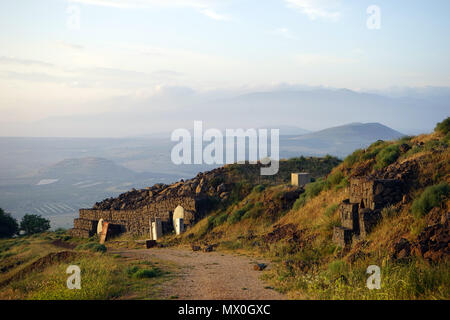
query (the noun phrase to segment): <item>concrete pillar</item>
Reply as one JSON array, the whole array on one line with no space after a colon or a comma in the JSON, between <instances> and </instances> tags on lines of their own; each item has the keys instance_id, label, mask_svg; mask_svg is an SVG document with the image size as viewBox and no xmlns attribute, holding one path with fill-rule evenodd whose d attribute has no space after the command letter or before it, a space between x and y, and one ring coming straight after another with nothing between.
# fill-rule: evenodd
<instances>
[{"instance_id":1,"label":"concrete pillar","mask_svg":"<svg viewBox=\"0 0 450 320\"><path fill-rule=\"evenodd\" d=\"M160 218L155 218L155 220L156 221L152 222L152 240L157 240L162 237L162 223Z\"/></svg>"},{"instance_id":2,"label":"concrete pillar","mask_svg":"<svg viewBox=\"0 0 450 320\"><path fill-rule=\"evenodd\" d=\"M184 219L182 218L177 218L175 221L175 230L177 235L178 235L184 232Z\"/></svg>"}]
</instances>

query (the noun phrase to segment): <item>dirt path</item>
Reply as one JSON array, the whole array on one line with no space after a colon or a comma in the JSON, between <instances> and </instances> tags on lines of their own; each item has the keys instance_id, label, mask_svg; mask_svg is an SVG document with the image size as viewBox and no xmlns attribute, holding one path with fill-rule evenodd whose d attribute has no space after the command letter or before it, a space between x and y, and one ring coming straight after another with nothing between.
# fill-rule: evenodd
<instances>
[{"instance_id":1,"label":"dirt path","mask_svg":"<svg viewBox=\"0 0 450 320\"><path fill-rule=\"evenodd\" d=\"M263 300L287 299L285 296L269 288L264 288L268 285L258 278L264 273L252 269L257 260L243 256L213 252L207 253L177 248L157 248L145 250L129 250L119 252L122 256L147 260L155 259L172 262L180 266L181 270L174 280L169 281L164 284L162 290L162 298L176 297L180 299L200 300L209 299L219 300L224 299L236 300L239 299L244 300L248 299ZM258 260L258 263L267 263L266 261Z\"/></svg>"}]
</instances>

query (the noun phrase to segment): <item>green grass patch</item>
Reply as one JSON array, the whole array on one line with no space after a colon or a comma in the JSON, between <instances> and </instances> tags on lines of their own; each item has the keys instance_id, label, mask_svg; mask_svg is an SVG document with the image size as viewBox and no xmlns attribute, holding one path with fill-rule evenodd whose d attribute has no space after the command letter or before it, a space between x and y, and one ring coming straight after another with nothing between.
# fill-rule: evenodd
<instances>
[{"instance_id":1,"label":"green grass patch","mask_svg":"<svg viewBox=\"0 0 450 320\"><path fill-rule=\"evenodd\" d=\"M441 205L445 199L447 199L450 193L450 187L448 183L444 182L437 185L431 186L426 188L419 198L415 199L412 205L411 211L416 218L424 217L432 209Z\"/></svg>"}]
</instances>

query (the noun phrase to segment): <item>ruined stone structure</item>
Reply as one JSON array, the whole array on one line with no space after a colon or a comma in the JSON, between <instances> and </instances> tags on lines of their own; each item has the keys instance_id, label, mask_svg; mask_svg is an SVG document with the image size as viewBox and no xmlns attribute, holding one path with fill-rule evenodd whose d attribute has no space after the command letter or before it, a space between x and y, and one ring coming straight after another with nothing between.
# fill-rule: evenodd
<instances>
[{"instance_id":1,"label":"ruined stone structure","mask_svg":"<svg viewBox=\"0 0 450 320\"><path fill-rule=\"evenodd\" d=\"M151 187L140 190L134 189L115 198L109 198L97 203L90 209L79 209L79 218L74 220L74 228L70 230L72 235L78 237L90 237L97 233L98 226L101 219L109 223L108 235L112 235L125 232L140 236L148 236L150 240L155 238L152 234L152 224L157 218L161 219L162 233L166 234L175 230L175 223L177 219L182 219L183 225L178 228L183 231L205 216L211 210L211 196L225 201L231 192L232 184L222 182L225 168L218 168L206 173L200 173L194 178L186 181L182 180L171 185L157 184Z\"/></svg>"},{"instance_id":2,"label":"ruined stone structure","mask_svg":"<svg viewBox=\"0 0 450 320\"><path fill-rule=\"evenodd\" d=\"M121 210L79 209L79 218L74 220L74 229L71 230L71 235L79 237L89 237L94 235L97 231L97 226L100 219L109 223L109 228L117 233L127 232L136 235L149 235L152 239L151 230L151 224L157 218L161 218L163 233L171 232L174 228L173 223L173 211L179 206L183 207L184 211L184 215L183 220L186 225L191 225L204 216L209 206L207 199L203 197L176 197L150 203L140 208L126 210Z\"/></svg>"},{"instance_id":3,"label":"ruined stone structure","mask_svg":"<svg viewBox=\"0 0 450 320\"><path fill-rule=\"evenodd\" d=\"M294 186L302 186L302 187L311 182L312 175L309 173L303 172L305 173L291 173L291 184Z\"/></svg>"},{"instance_id":4,"label":"ruined stone structure","mask_svg":"<svg viewBox=\"0 0 450 320\"><path fill-rule=\"evenodd\" d=\"M369 234L382 217L381 210L386 207L402 201L404 184L401 180L391 179L355 178L350 181L350 198L343 201L338 208L341 221L341 227L335 227L333 233L333 241L343 247L349 244L354 240L363 239Z\"/></svg>"}]
</instances>

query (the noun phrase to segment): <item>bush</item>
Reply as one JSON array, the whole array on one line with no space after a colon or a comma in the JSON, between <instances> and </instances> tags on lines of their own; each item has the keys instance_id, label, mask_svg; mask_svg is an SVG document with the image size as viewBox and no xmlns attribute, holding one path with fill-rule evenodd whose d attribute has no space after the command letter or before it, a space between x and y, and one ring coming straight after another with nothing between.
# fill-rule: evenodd
<instances>
[{"instance_id":1,"label":"bush","mask_svg":"<svg viewBox=\"0 0 450 320\"><path fill-rule=\"evenodd\" d=\"M228 218L228 214L227 213L223 213L215 217L213 224L214 224L214 227L217 227L221 225L226 222Z\"/></svg>"},{"instance_id":2,"label":"bush","mask_svg":"<svg viewBox=\"0 0 450 320\"><path fill-rule=\"evenodd\" d=\"M150 269L142 269L138 270L132 275L133 277L138 279L151 278L157 277L161 275L161 270L157 268L152 268Z\"/></svg>"},{"instance_id":3,"label":"bush","mask_svg":"<svg viewBox=\"0 0 450 320\"><path fill-rule=\"evenodd\" d=\"M375 167L376 169L380 169L385 167L391 164L397 160L400 155L399 145L390 145L379 152L376 157L376 162L377 162Z\"/></svg>"},{"instance_id":4,"label":"bush","mask_svg":"<svg viewBox=\"0 0 450 320\"><path fill-rule=\"evenodd\" d=\"M50 221L47 219L43 218L39 215L30 214L26 214L22 219L20 225L20 230L24 230L27 235L30 235L44 232L50 229Z\"/></svg>"},{"instance_id":5,"label":"bush","mask_svg":"<svg viewBox=\"0 0 450 320\"><path fill-rule=\"evenodd\" d=\"M342 171L337 171L334 173L329 175L326 181L327 190L334 186L339 185L341 182L345 177Z\"/></svg>"},{"instance_id":6,"label":"bush","mask_svg":"<svg viewBox=\"0 0 450 320\"><path fill-rule=\"evenodd\" d=\"M8 238L13 236L18 233L19 229L18 223L16 219L14 219L9 213L5 213L0 207L0 238Z\"/></svg>"},{"instance_id":7,"label":"bush","mask_svg":"<svg viewBox=\"0 0 450 320\"><path fill-rule=\"evenodd\" d=\"M432 209L441 205L444 200L449 196L450 192L450 187L448 183L444 182L443 183L436 185L428 187L424 191L419 198L415 199L412 206L412 212L416 218L419 218L426 215Z\"/></svg>"},{"instance_id":8,"label":"bush","mask_svg":"<svg viewBox=\"0 0 450 320\"><path fill-rule=\"evenodd\" d=\"M438 132L443 134L446 135L450 132L450 117L447 117L446 119L436 125L435 130L435 132Z\"/></svg>"},{"instance_id":9,"label":"bush","mask_svg":"<svg viewBox=\"0 0 450 320\"><path fill-rule=\"evenodd\" d=\"M296 201L293 206L294 211L299 209L305 205L307 201L315 197L320 194L321 191L327 186L327 182L322 179L320 179L315 182L306 185L305 188L305 192L302 194L300 196Z\"/></svg>"},{"instance_id":10,"label":"bush","mask_svg":"<svg viewBox=\"0 0 450 320\"><path fill-rule=\"evenodd\" d=\"M258 185L253 188L253 192L260 193L265 190L265 186L260 184L261 185Z\"/></svg>"},{"instance_id":11,"label":"bush","mask_svg":"<svg viewBox=\"0 0 450 320\"><path fill-rule=\"evenodd\" d=\"M105 245L94 242L91 242L87 243L78 245L75 249L78 250L87 250L95 252L101 252L103 253L107 251L107 249Z\"/></svg>"},{"instance_id":12,"label":"bush","mask_svg":"<svg viewBox=\"0 0 450 320\"><path fill-rule=\"evenodd\" d=\"M359 160L361 155L363 152L363 150L362 149L358 149L344 159L344 165L347 167L351 167Z\"/></svg>"}]
</instances>

